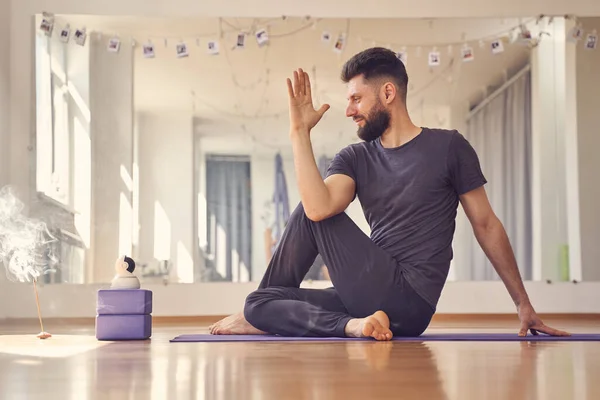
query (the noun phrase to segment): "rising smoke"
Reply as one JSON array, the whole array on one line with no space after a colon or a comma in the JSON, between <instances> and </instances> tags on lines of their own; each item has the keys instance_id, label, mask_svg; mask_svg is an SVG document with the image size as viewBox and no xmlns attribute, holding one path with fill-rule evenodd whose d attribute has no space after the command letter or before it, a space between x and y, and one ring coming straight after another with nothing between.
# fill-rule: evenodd
<instances>
[{"instance_id":1,"label":"rising smoke","mask_svg":"<svg viewBox=\"0 0 600 400\"><path fill-rule=\"evenodd\" d=\"M44 222L26 217L24 213L24 203L19 200L15 193L14 189L9 186L5 186L0 191L0 261L5 266L8 279L12 281L30 282L51 271L58 261L53 253L51 244L57 240L48 230L47 226Z\"/></svg>"}]
</instances>

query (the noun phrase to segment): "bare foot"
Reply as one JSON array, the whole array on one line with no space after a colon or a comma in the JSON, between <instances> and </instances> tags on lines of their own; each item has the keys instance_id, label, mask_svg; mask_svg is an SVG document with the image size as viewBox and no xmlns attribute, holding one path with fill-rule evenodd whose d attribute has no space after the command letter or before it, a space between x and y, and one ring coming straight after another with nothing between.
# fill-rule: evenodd
<instances>
[{"instance_id":1,"label":"bare foot","mask_svg":"<svg viewBox=\"0 0 600 400\"><path fill-rule=\"evenodd\" d=\"M248 323L245 318L242 312L229 316L217 322L209 327L210 333L214 335L253 335L266 334L266 333L255 328L249 323Z\"/></svg>"},{"instance_id":2,"label":"bare foot","mask_svg":"<svg viewBox=\"0 0 600 400\"><path fill-rule=\"evenodd\" d=\"M357 337L361 338L366 337L371 337L380 341L388 341L392 339L392 333L389 328L390 324L388 316L382 311L378 311L373 314L365 318L350 320L346 326L345 332L348 337Z\"/></svg>"}]
</instances>

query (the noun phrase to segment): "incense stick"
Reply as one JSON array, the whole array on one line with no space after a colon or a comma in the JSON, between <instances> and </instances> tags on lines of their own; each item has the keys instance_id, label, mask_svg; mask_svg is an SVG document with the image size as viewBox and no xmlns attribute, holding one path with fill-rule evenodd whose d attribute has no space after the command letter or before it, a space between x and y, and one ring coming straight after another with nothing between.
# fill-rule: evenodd
<instances>
[{"instance_id":1,"label":"incense stick","mask_svg":"<svg viewBox=\"0 0 600 400\"><path fill-rule=\"evenodd\" d=\"M44 329L42 320L38 293L36 283L37 279L33 278L33 283L35 295L39 321L40 322L41 330L40 334L38 334L38 338L42 339L46 339L52 336L50 334L45 332Z\"/></svg>"}]
</instances>

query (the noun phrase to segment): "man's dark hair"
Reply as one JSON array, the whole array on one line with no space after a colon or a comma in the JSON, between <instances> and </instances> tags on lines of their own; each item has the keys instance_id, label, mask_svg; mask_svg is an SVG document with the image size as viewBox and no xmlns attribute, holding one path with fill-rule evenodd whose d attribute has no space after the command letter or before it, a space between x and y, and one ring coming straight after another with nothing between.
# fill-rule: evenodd
<instances>
[{"instance_id":1,"label":"man's dark hair","mask_svg":"<svg viewBox=\"0 0 600 400\"><path fill-rule=\"evenodd\" d=\"M342 69L341 78L344 83L347 83L356 76L363 75L366 81L370 81L377 80L381 78L391 78L397 86L403 101L406 102L408 78L405 66L396 53L388 49L379 47L373 47L365 50L356 54L344 64Z\"/></svg>"}]
</instances>

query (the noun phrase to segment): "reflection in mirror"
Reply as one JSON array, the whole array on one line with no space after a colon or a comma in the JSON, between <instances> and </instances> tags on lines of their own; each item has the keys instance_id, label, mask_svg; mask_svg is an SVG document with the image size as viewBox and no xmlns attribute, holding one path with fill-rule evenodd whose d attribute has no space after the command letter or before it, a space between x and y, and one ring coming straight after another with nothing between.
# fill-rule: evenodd
<instances>
[{"instance_id":1,"label":"reflection in mirror","mask_svg":"<svg viewBox=\"0 0 600 400\"><path fill-rule=\"evenodd\" d=\"M565 280L581 278L580 265L571 265L586 240L575 234L568 191L573 185L573 137L584 143L595 117L590 110L599 93L594 72L600 63L595 30L600 30L600 19L539 18L399 20L284 18L164 19L56 15L51 32L44 31L41 14L36 21L36 106L35 197L31 213L45 221L56 240L52 249L59 262L55 272L44 275L45 283L105 283L112 280L114 260L123 253L136 259L138 276L144 283L260 282L290 216L300 200L289 132L287 80L298 67L310 73L314 106L332 106L310 135L316 164L323 178L335 154L348 145L359 141L353 120L346 117L347 89L340 79L342 64L359 51L376 46L391 48L406 65L409 78L407 108L416 126L459 130L475 149L488 182L486 189L492 206L507 230L521 274L527 280ZM459 205L449 280L498 280L498 276L473 234L472 228ZM323 257L317 256L304 280L329 281L329 273ZM345 210L367 236L371 232L358 198ZM573 38L578 26L582 34Z\"/></svg>"}]
</instances>

